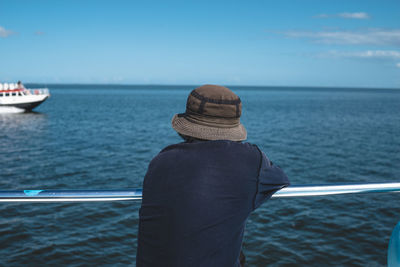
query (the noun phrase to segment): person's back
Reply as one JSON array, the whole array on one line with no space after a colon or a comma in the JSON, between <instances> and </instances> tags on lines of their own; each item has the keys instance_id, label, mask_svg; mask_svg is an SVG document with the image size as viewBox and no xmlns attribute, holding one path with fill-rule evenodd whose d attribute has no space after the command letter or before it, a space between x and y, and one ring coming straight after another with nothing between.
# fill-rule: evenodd
<instances>
[{"instance_id":1,"label":"person's back","mask_svg":"<svg viewBox=\"0 0 400 267\"><path fill-rule=\"evenodd\" d=\"M251 212L275 192L288 184L287 176L277 167L271 164L264 154L255 145L229 140L199 140L195 139L211 139L203 135L198 135L182 130L175 123L174 127L180 134L194 136L195 140L173 145L166 148L152 160L144 180L142 205L140 213L137 260L137 266L239 266L239 254L241 247L246 220Z\"/></svg>"}]
</instances>

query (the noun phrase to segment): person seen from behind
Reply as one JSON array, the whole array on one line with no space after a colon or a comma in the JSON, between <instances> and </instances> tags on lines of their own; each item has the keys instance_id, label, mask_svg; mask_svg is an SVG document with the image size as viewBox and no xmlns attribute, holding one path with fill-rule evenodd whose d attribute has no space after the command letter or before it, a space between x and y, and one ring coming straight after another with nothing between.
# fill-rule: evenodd
<instances>
[{"instance_id":1,"label":"person seen from behind","mask_svg":"<svg viewBox=\"0 0 400 267\"><path fill-rule=\"evenodd\" d=\"M25 88L21 81L18 81L17 84L17 89L25 89Z\"/></svg>"},{"instance_id":2,"label":"person seen from behind","mask_svg":"<svg viewBox=\"0 0 400 267\"><path fill-rule=\"evenodd\" d=\"M143 199L139 214L138 245L136 263L138 267L157 267L161 266L172 267L194 267L198 266L213 267L231 267L244 266L245 258L241 250L246 221L250 214L277 191L289 185L289 181L286 175L278 166L273 164L256 145L244 142L248 135L240 120L242 105L240 98L228 88L215 85L204 85L193 90L188 96L185 113L175 115L172 120L172 126L185 142L167 146L150 162L143 184Z\"/></svg>"}]
</instances>

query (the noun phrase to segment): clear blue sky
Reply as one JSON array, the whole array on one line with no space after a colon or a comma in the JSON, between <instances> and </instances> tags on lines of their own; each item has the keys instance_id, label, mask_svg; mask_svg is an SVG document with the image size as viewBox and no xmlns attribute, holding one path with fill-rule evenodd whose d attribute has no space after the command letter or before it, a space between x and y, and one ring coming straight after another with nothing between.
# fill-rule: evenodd
<instances>
[{"instance_id":1,"label":"clear blue sky","mask_svg":"<svg viewBox=\"0 0 400 267\"><path fill-rule=\"evenodd\" d=\"M90 1L86 0L76 1L17 1L0 0L0 82L10 82L15 81L47 83L107 83L130 84L195 84L212 83L228 85L314 86L371 87L400 88L400 1L355 0L229 1Z\"/></svg>"}]
</instances>

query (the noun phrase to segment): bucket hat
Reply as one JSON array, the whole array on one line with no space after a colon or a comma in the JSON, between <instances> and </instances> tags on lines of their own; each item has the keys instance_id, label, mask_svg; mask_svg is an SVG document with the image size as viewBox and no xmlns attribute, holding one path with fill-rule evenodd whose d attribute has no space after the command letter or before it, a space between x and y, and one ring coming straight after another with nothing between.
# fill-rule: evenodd
<instances>
[{"instance_id":1,"label":"bucket hat","mask_svg":"<svg viewBox=\"0 0 400 267\"><path fill-rule=\"evenodd\" d=\"M189 95L187 100L185 113L175 114L172 120L172 127L180 134L206 140L221 140L242 141L247 138L247 133L245 127L240 123L240 119L242 108L242 104L240 98L228 88L216 85L203 85L193 90Z\"/></svg>"}]
</instances>

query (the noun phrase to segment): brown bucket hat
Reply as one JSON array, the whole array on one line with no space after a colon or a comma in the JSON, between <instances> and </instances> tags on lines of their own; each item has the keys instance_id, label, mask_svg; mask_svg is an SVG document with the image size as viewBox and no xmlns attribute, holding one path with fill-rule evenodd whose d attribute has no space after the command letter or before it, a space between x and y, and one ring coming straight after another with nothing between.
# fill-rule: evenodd
<instances>
[{"instance_id":1,"label":"brown bucket hat","mask_svg":"<svg viewBox=\"0 0 400 267\"><path fill-rule=\"evenodd\" d=\"M229 89L225 87L216 85L204 85L193 90L188 96L185 113L175 115L172 120L172 127L180 134L206 140L221 140L242 141L247 138L247 134L246 130L240 121L242 106L240 98Z\"/></svg>"}]
</instances>

